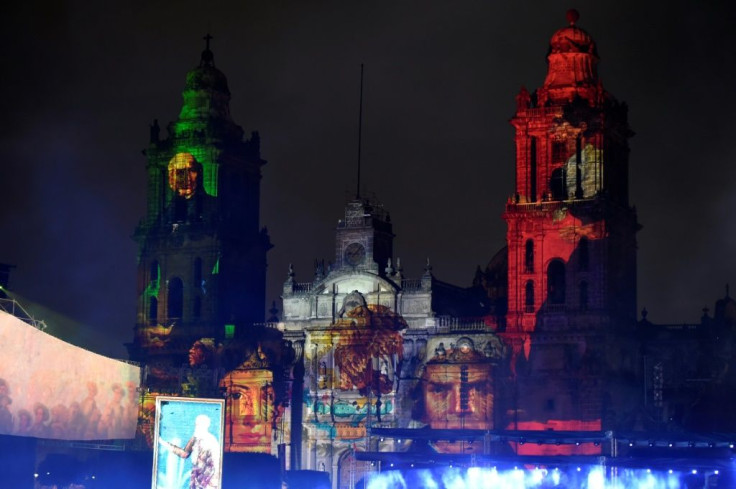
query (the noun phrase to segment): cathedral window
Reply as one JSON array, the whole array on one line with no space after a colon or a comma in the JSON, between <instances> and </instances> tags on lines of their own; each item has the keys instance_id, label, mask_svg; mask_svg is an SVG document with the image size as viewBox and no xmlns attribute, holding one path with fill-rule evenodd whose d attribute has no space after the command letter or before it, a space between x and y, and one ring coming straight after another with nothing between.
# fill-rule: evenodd
<instances>
[{"instance_id":1,"label":"cathedral window","mask_svg":"<svg viewBox=\"0 0 736 489\"><path fill-rule=\"evenodd\" d=\"M158 301L156 297L150 297L149 302L149 309L148 316L149 322L153 324L157 322L158 310Z\"/></svg>"},{"instance_id":2,"label":"cathedral window","mask_svg":"<svg viewBox=\"0 0 736 489\"><path fill-rule=\"evenodd\" d=\"M174 277L168 281L168 296L167 311L169 319L180 318L183 316L183 283L181 279L177 277Z\"/></svg>"},{"instance_id":3,"label":"cathedral window","mask_svg":"<svg viewBox=\"0 0 736 489\"><path fill-rule=\"evenodd\" d=\"M547 272L547 300L549 304L561 305L565 303L565 266L562 260L556 259L550 262Z\"/></svg>"},{"instance_id":4,"label":"cathedral window","mask_svg":"<svg viewBox=\"0 0 736 489\"><path fill-rule=\"evenodd\" d=\"M566 162L567 158L567 150L565 141L553 141L552 146L552 162L557 163Z\"/></svg>"},{"instance_id":5,"label":"cathedral window","mask_svg":"<svg viewBox=\"0 0 736 489\"><path fill-rule=\"evenodd\" d=\"M151 263L150 270L150 282L158 282L160 273L159 265L157 260L155 260Z\"/></svg>"},{"instance_id":6,"label":"cathedral window","mask_svg":"<svg viewBox=\"0 0 736 489\"><path fill-rule=\"evenodd\" d=\"M160 267L158 261L154 260L150 265L149 274L149 280L148 284L144 293L145 297L157 298L159 294L160 284Z\"/></svg>"},{"instance_id":7,"label":"cathedral window","mask_svg":"<svg viewBox=\"0 0 736 489\"><path fill-rule=\"evenodd\" d=\"M589 244L588 239L583 237L580 240L578 244L578 255L579 271L587 271L589 268Z\"/></svg>"},{"instance_id":8,"label":"cathedral window","mask_svg":"<svg viewBox=\"0 0 736 489\"><path fill-rule=\"evenodd\" d=\"M534 311L534 300L535 302L534 293L534 282L530 280L526 282L525 289L525 312L529 313Z\"/></svg>"},{"instance_id":9,"label":"cathedral window","mask_svg":"<svg viewBox=\"0 0 736 489\"><path fill-rule=\"evenodd\" d=\"M582 142L580 136L576 140L576 157L575 180L575 198L583 198L584 195L582 185L582 166L583 162L582 157Z\"/></svg>"},{"instance_id":10,"label":"cathedral window","mask_svg":"<svg viewBox=\"0 0 736 489\"><path fill-rule=\"evenodd\" d=\"M537 138L530 138L529 165L530 178L529 181L529 200L536 203L537 199Z\"/></svg>"},{"instance_id":11,"label":"cathedral window","mask_svg":"<svg viewBox=\"0 0 736 489\"><path fill-rule=\"evenodd\" d=\"M528 239L525 244L524 269L525 273L532 273L534 270L534 243L532 239Z\"/></svg>"},{"instance_id":12,"label":"cathedral window","mask_svg":"<svg viewBox=\"0 0 736 489\"><path fill-rule=\"evenodd\" d=\"M553 170L550 180L550 191L553 200L566 200L566 183L565 172L564 167L560 167Z\"/></svg>"}]
</instances>

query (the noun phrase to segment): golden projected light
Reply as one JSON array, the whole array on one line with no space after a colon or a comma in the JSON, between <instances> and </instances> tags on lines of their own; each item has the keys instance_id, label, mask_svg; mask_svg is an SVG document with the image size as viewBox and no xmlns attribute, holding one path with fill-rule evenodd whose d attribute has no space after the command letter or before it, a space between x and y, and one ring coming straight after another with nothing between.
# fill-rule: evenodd
<instances>
[{"instance_id":1,"label":"golden projected light","mask_svg":"<svg viewBox=\"0 0 736 489\"><path fill-rule=\"evenodd\" d=\"M251 452L270 453L271 445L272 431L282 414L276 405L273 384L273 372L266 369L249 369L242 366L228 373L222 380L220 385L225 389L228 400L226 407L226 424L225 428L226 450L232 452Z\"/></svg>"},{"instance_id":2,"label":"golden projected light","mask_svg":"<svg viewBox=\"0 0 736 489\"><path fill-rule=\"evenodd\" d=\"M168 179L170 188L179 196L189 200L196 192L198 188L198 181L202 171L201 164L197 162L193 155L189 153L178 153L169 161L168 168Z\"/></svg>"},{"instance_id":3,"label":"golden projected light","mask_svg":"<svg viewBox=\"0 0 736 489\"><path fill-rule=\"evenodd\" d=\"M369 389L378 390L383 394L387 394L393 389L395 364L400 360L403 352L403 340L399 330L406 328L405 320L384 305L355 305L328 329L336 345L334 352L335 365L339 368L339 389L344 390L356 389L365 394Z\"/></svg>"}]
</instances>

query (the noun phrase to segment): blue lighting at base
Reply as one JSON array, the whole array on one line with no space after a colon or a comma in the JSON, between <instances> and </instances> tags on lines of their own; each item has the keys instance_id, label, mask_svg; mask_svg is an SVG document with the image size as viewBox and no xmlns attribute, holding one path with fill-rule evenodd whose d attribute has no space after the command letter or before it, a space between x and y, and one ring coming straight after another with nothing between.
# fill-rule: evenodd
<instances>
[{"instance_id":1,"label":"blue lighting at base","mask_svg":"<svg viewBox=\"0 0 736 489\"><path fill-rule=\"evenodd\" d=\"M550 488L599 489L683 489L694 487L720 487L712 484L718 476L718 471L710 471L705 473L698 471L696 475L691 469L672 469L661 471L648 469L610 468L597 465L563 468L527 467L498 468L494 467L475 467L465 468L451 467L398 470L390 470L368 475L365 480L365 489L546 489ZM694 479L695 475L699 476L699 483L693 487ZM355 487L364 487L361 483Z\"/></svg>"}]
</instances>

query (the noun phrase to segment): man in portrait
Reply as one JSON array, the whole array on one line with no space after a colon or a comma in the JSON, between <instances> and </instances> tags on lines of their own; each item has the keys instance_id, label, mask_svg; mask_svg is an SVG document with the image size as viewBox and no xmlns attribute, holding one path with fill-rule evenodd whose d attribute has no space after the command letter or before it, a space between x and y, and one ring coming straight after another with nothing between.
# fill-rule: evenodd
<instances>
[{"instance_id":1,"label":"man in portrait","mask_svg":"<svg viewBox=\"0 0 736 489\"><path fill-rule=\"evenodd\" d=\"M414 416L434 429L465 429L482 430L493 429L494 399L492 364L488 357L474 349L472 341L467 338L461 338L458 343L446 349L441 342L436 349L434 357L428 361L420 378L418 400ZM469 453L482 449L482 444L463 446L459 442L441 441L435 444L436 450L446 453L464 452Z\"/></svg>"}]
</instances>

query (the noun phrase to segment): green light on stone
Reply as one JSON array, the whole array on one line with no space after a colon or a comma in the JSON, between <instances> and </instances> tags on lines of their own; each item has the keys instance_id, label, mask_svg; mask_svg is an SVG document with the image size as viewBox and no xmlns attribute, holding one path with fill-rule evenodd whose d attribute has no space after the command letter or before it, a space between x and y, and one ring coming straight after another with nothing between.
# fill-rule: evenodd
<instances>
[{"instance_id":1,"label":"green light on stone","mask_svg":"<svg viewBox=\"0 0 736 489\"><path fill-rule=\"evenodd\" d=\"M144 296L153 297L158 297L160 289L160 266L157 262L156 267L155 276L156 278L151 280L148 284L144 293Z\"/></svg>"},{"instance_id":2,"label":"green light on stone","mask_svg":"<svg viewBox=\"0 0 736 489\"><path fill-rule=\"evenodd\" d=\"M235 329L235 325L233 324L225 324L224 329L225 327L225 338L228 339L232 339L234 336Z\"/></svg>"},{"instance_id":3,"label":"green light on stone","mask_svg":"<svg viewBox=\"0 0 736 489\"><path fill-rule=\"evenodd\" d=\"M219 258L218 258L212 270L212 275L216 275L219 274Z\"/></svg>"}]
</instances>

